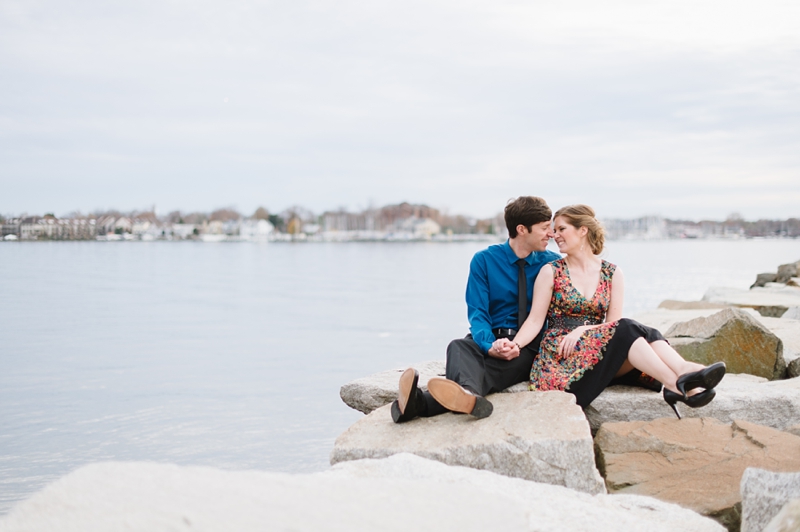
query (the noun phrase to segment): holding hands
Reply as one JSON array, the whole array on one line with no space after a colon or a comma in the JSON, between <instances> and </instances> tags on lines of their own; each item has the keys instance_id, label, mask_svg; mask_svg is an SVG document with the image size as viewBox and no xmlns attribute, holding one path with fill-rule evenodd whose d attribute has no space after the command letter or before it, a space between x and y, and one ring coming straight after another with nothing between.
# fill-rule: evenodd
<instances>
[{"instance_id":1,"label":"holding hands","mask_svg":"<svg viewBox=\"0 0 800 532\"><path fill-rule=\"evenodd\" d=\"M489 356L504 360L512 360L520 355L520 348L515 342L507 338L498 338L492 345L488 352Z\"/></svg>"}]
</instances>

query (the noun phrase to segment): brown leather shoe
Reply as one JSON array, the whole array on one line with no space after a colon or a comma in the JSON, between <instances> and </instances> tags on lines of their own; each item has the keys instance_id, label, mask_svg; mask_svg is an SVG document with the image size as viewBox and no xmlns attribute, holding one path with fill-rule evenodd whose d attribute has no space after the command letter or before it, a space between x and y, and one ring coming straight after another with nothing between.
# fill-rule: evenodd
<instances>
[{"instance_id":1,"label":"brown leather shoe","mask_svg":"<svg viewBox=\"0 0 800 532\"><path fill-rule=\"evenodd\" d=\"M483 397L473 394L459 385L455 382L447 379L435 377L429 380L428 385L429 391L436 401L449 410L462 413L469 414L479 419L487 417L493 412L493 405Z\"/></svg>"},{"instance_id":2,"label":"brown leather shoe","mask_svg":"<svg viewBox=\"0 0 800 532\"><path fill-rule=\"evenodd\" d=\"M391 404L391 413L393 421L396 423L407 421L417 416L417 410L416 400L419 375L418 371L413 368L408 368L402 374L399 380L398 398Z\"/></svg>"}]
</instances>

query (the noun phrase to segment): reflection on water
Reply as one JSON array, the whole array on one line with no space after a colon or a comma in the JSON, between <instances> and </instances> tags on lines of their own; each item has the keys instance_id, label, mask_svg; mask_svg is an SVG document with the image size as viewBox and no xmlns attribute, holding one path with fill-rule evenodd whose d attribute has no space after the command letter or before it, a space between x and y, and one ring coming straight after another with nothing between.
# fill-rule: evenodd
<instances>
[{"instance_id":1,"label":"reflection on water","mask_svg":"<svg viewBox=\"0 0 800 532\"><path fill-rule=\"evenodd\" d=\"M48 482L85 463L103 460L144 460L295 472L324 470L335 437L362 415L342 404L337 389L350 379L417 361L444 357L444 348L451 339L466 334L467 325L463 294L470 257L485 244L247 244L50 242L0 244L0 277L2 284L0 363L0 512ZM778 264L800 259L800 242L786 240L611 242L605 257L623 267L627 281L626 315L656 306L662 299L698 299L709 285L749 286L759 271L774 271Z\"/></svg>"}]
</instances>

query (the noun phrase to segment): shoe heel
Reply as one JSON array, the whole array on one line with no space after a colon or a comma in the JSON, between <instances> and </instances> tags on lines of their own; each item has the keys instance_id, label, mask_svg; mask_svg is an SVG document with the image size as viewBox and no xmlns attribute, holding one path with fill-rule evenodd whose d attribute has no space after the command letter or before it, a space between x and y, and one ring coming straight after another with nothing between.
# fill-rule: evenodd
<instances>
[{"instance_id":1,"label":"shoe heel","mask_svg":"<svg viewBox=\"0 0 800 532\"><path fill-rule=\"evenodd\" d=\"M493 406L491 402L481 396L477 396L475 406L470 414L477 419L482 419L487 417L491 415L493 411Z\"/></svg>"},{"instance_id":2,"label":"shoe heel","mask_svg":"<svg viewBox=\"0 0 800 532\"><path fill-rule=\"evenodd\" d=\"M663 390L663 398L666 403L670 406L680 421L681 417L676 404L679 401L686 402L681 395L665 388Z\"/></svg>"}]
</instances>

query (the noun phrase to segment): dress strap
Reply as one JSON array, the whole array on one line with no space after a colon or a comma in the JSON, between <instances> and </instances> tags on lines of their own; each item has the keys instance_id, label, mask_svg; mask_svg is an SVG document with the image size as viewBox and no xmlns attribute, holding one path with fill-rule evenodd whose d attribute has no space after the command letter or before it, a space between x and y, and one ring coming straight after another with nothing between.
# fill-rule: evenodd
<instances>
[{"instance_id":1,"label":"dress strap","mask_svg":"<svg viewBox=\"0 0 800 532\"><path fill-rule=\"evenodd\" d=\"M601 265L601 277L608 281L612 279L616 269L616 265L605 260L602 260Z\"/></svg>"}]
</instances>

